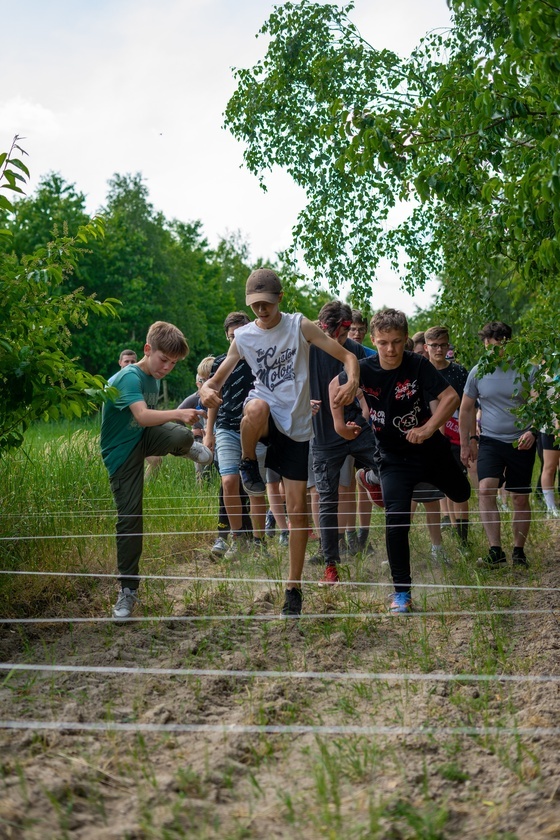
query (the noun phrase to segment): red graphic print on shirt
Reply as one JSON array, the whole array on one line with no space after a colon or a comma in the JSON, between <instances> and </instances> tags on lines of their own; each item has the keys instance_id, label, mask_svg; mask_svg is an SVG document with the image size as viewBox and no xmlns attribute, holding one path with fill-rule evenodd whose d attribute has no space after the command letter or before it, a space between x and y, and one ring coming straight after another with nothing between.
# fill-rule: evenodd
<instances>
[{"instance_id":1,"label":"red graphic print on shirt","mask_svg":"<svg viewBox=\"0 0 560 840\"><path fill-rule=\"evenodd\" d=\"M395 389L395 400L409 399L413 397L417 392L418 389L417 384L417 380L412 381L408 379L403 382L397 382Z\"/></svg>"}]
</instances>

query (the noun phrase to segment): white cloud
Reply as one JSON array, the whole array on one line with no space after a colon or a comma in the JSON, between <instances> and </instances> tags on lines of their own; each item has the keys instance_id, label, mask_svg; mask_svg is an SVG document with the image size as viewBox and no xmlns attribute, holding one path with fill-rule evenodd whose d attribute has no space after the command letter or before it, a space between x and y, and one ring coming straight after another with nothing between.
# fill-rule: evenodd
<instances>
[{"instance_id":1,"label":"white cloud","mask_svg":"<svg viewBox=\"0 0 560 840\"><path fill-rule=\"evenodd\" d=\"M61 128L57 115L42 105L18 95L0 103L0 124L5 135L12 135L19 134L20 136L35 135L50 139L60 136Z\"/></svg>"}]
</instances>

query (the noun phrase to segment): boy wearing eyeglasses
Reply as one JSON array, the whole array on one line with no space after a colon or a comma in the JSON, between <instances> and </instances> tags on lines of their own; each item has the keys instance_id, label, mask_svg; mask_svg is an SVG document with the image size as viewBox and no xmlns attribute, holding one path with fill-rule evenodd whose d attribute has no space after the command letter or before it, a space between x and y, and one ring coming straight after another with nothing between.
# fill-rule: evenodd
<instances>
[{"instance_id":1,"label":"boy wearing eyeglasses","mask_svg":"<svg viewBox=\"0 0 560 840\"><path fill-rule=\"evenodd\" d=\"M424 347L430 361L446 380L455 390L461 401L468 376L467 369L447 358L447 354L450 347L448 328L444 326L434 326L425 331L425 342ZM469 514L468 502L459 503L455 504L449 500L449 506L455 528L461 544L466 547L468 543ZM462 463L461 458L459 426L459 407L447 422L442 430L449 441L454 458L466 474L467 470ZM474 419L470 433L474 438L476 435L476 420Z\"/></svg>"}]
</instances>

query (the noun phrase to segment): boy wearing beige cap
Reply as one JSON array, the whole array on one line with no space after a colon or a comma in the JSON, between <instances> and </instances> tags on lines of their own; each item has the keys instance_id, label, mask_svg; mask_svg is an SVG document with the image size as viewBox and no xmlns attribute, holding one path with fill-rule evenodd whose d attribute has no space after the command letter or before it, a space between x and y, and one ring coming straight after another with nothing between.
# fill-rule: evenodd
<instances>
[{"instance_id":1,"label":"boy wearing beige cap","mask_svg":"<svg viewBox=\"0 0 560 840\"><path fill-rule=\"evenodd\" d=\"M301 580L308 535L306 489L307 485L309 442L312 435L312 419L309 388L309 348L312 343L343 363L348 379L336 394L336 405L350 404L356 395L359 372L357 358L300 313L280 313L279 306L283 293L279 277L271 269L261 268L251 273L246 284L246 303L254 312L257 320L236 330L228 355L215 375L202 386L200 393L203 404L209 407L220 406L219 391L241 358L246 359L255 377L254 387L246 399L241 427L242 457L240 468L242 482L248 494L263 494L265 487L256 458L256 445L261 439L268 446L266 465L282 475L286 496L286 505L291 527L289 541L289 575L282 614L287 617L300 615L302 601Z\"/></svg>"}]
</instances>

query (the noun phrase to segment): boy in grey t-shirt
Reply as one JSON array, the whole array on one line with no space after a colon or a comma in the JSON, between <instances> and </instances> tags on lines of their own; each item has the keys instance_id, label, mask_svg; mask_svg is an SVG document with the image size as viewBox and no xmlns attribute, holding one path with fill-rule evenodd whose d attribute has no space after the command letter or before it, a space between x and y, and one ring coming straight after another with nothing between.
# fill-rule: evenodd
<instances>
[{"instance_id":1,"label":"boy in grey t-shirt","mask_svg":"<svg viewBox=\"0 0 560 840\"><path fill-rule=\"evenodd\" d=\"M479 562L490 568L506 564L506 556L501 545L501 526L497 503L498 488L505 477L505 489L511 493L514 509L512 522L514 541L513 564L528 567L524 547L531 523L530 493L535 451L536 432L529 427L520 428L514 410L524 404L533 377L526 383L512 366L505 369L497 368L491 373L478 378L478 365L471 370L466 383L460 410L459 421L461 444L461 459L466 466L476 460L479 483L479 501L481 517L490 546L488 555ZM511 328L503 322L490 322L478 333L486 348L498 344L502 357L512 333ZM481 410L481 436L470 435L478 399Z\"/></svg>"}]
</instances>

